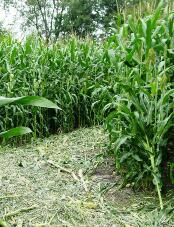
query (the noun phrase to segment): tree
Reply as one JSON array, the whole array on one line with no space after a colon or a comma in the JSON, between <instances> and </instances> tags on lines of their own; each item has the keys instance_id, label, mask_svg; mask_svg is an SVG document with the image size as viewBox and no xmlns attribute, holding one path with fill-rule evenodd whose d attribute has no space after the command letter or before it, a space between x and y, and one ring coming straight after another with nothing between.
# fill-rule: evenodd
<instances>
[{"instance_id":1,"label":"tree","mask_svg":"<svg viewBox=\"0 0 174 227\"><path fill-rule=\"evenodd\" d=\"M23 19L23 29L26 29L31 28L33 32L35 29L39 35L46 38L47 42L55 33L55 27L56 23L55 22L55 18L56 18L62 14L64 9L64 1L54 0L24 0L26 1L18 0L4 0L1 3L6 10L8 10L10 6L12 6L16 8L20 14Z\"/></svg>"},{"instance_id":2,"label":"tree","mask_svg":"<svg viewBox=\"0 0 174 227\"><path fill-rule=\"evenodd\" d=\"M25 28L30 27L35 28L40 35L45 37L47 42L49 41L52 36L54 36L55 32L55 18L59 15L63 13L63 5L61 1L51 0L27 0L24 5L23 10L19 9L21 14L25 20L24 26Z\"/></svg>"},{"instance_id":3,"label":"tree","mask_svg":"<svg viewBox=\"0 0 174 227\"><path fill-rule=\"evenodd\" d=\"M97 12L96 14L95 7L96 1L92 0L87 0L89 1L83 0L69 0L66 5L66 13L63 14L62 23L62 25L59 32L58 28L57 31L56 29L56 34L60 32L62 32L64 34L68 34L72 32L77 34L78 36L83 37L88 34L92 34L96 27L96 23L95 23L98 17ZM58 22L60 17L58 14ZM58 26L54 26L57 28L59 27Z\"/></svg>"},{"instance_id":4,"label":"tree","mask_svg":"<svg viewBox=\"0 0 174 227\"><path fill-rule=\"evenodd\" d=\"M39 35L46 38L47 42L52 38L56 39L62 36L72 33L76 33L78 36L83 37L88 34L93 36L97 30L99 30L107 34L111 26L115 26L116 14L120 8L122 8L127 0L68 0L24 0L26 1L18 0L3 0L4 6L7 8L10 4L17 8L24 20L23 27L28 29L29 27L36 30ZM131 4L140 0L133 0Z\"/></svg>"},{"instance_id":5,"label":"tree","mask_svg":"<svg viewBox=\"0 0 174 227\"><path fill-rule=\"evenodd\" d=\"M121 4L120 4L121 2L124 3L124 1L121 1L119 0L119 4L118 5L118 1L114 0L100 0L99 5L99 10L102 11L102 15L100 19L100 22L105 30L108 30L109 26L110 27L114 24L115 20L116 12L118 12L119 8Z\"/></svg>"}]
</instances>

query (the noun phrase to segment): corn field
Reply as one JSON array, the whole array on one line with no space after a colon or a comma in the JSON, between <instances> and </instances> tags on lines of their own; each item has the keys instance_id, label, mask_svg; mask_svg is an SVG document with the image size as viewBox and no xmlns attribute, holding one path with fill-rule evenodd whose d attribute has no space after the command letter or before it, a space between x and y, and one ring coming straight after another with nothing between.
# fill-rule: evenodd
<instances>
[{"instance_id":1,"label":"corn field","mask_svg":"<svg viewBox=\"0 0 174 227\"><path fill-rule=\"evenodd\" d=\"M12 126L21 125L30 125L37 136L45 135L46 133L55 132L59 130L69 131L77 127L88 126L95 124L101 121L100 110L96 109L92 104L99 101L93 93L93 91L99 88L101 84L107 87L112 81L112 75L116 73L114 65L110 60L108 46L104 45L101 47L90 40L83 41L79 40L74 37L66 41L62 41L56 44L46 47L44 41L38 39L34 37L29 37L24 44L22 44L14 40L10 37L1 37L0 45L1 73L1 94L8 97L30 95L37 95L42 96L54 101L62 110L62 112L50 111L38 109L28 109L14 106L6 108L1 115L1 130L5 130Z\"/></svg>"},{"instance_id":2,"label":"corn field","mask_svg":"<svg viewBox=\"0 0 174 227\"><path fill-rule=\"evenodd\" d=\"M0 121L0 132L19 125L29 126L33 129L35 137L46 135L60 131L69 131L75 128L95 125L104 123L105 128L109 134L110 143L108 147L115 157L116 168L123 176L122 187L129 183L134 187L143 187L150 188L154 185L158 194L161 209L163 208L162 193L165 188L173 185L174 154L173 156L174 116L173 112L174 104L174 71L173 67L174 59L174 14L161 2L151 14L143 15L125 16L122 24L115 30L115 34L104 41L97 42L90 39L82 40L74 36L65 40L61 40L56 43L46 46L43 40L33 36L28 37L24 43L14 40L9 36L1 36L0 41L0 59L1 95L8 97L32 95L43 96L53 101L63 110L61 111L15 106L11 105L1 110Z\"/></svg>"}]
</instances>

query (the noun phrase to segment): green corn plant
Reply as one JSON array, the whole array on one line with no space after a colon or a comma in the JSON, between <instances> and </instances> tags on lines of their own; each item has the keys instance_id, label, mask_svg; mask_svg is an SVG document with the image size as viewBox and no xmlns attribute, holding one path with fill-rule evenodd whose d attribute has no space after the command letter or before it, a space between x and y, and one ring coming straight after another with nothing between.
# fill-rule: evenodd
<instances>
[{"instance_id":1,"label":"green corn plant","mask_svg":"<svg viewBox=\"0 0 174 227\"><path fill-rule=\"evenodd\" d=\"M0 126L1 130L5 130L11 127L21 124L25 126L30 125L33 131L35 136L42 136L59 131L70 131L77 127L90 126L102 122L101 108L93 108L92 104L98 100L98 97L92 95L96 87L111 85L116 80L112 76L116 71L112 48L113 42L109 41L99 44L88 38L81 40L74 36L70 37L66 40L59 40L58 42L45 47L44 41L32 36L28 37L25 42L21 43L13 39L8 35L0 38L0 78L1 82L0 87L3 96L13 97L18 96L42 96L54 101L64 111L56 112L51 110L36 108L31 109L20 106L7 106L2 110L0 118Z\"/></svg>"},{"instance_id":2,"label":"green corn plant","mask_svg":"<svg viewBox=\"0 0 174 227\"><path fill-rule=\"evenodd\" d=\"M173 94L174 90L164 90L156 100L154 94L146 88L142 88L136 90L126 85L123 89L127 96L115 100L116 106L115 104L116 111L108 116L107 121L107 128L110 133L110 139L114 144L115 155L117 158L116 164L118 169L128 166L128 170L131 167L128 173L125 173L126 180L131 180L136 184L146 179L150 179L156 186L159 197L161 209L163 206L161 195L161 174L162 148L165 144L166 140L164 137L165 133L173 126L173 105L168 103L172 99L173 101Z\"/></svg>"},{"instance_id":3,"label":"green corn plant","mask_svg":"<svg viewBox=\"0 0 174 227\"><path fill-rule=\"evenodd\" d=\"M48 135L60 131L70 131L75 128L105 123L109 133L110 143L110 148L114 150L116 161L116 168L123 173L125 182L130 181L137 185L154 183L158 192L161 207L162 207L161 190L164 183L161 178L163 165L169 161L167 158L168 152L166 148L169 140L173 135L173 105L173 73L174 53L173 49L174 41L174 16L172 7L166 1L157 5L157 1L150 4L140 4L137 13L127 15L128 10L124 9L119 16L120 20L114 34L104 40L97 42L88 38L82 40L74 35L46 46L43 40L33 36L27 37L26 41L21 43L8 35L0 37L0 85L1 95L10 97L37 96L46 97L61 107L62 111L34 107L32 108L12 103L1 108L0 123L0 131L6 131L11 128L21 125L30 127L35 137Z\"/></svg>"},{"instance_id":4,"label":"green corn plant","mask_svg":"<svg viewBox=\"0 0 174 227\"><path fill-rule=\"evenodd\" d=\"M24 105L24 106L28 105L42 107L58 109L60 110L60 108L55 104L47 99L43 98L44 97L33 96L17 97L13 98L9 98L3 97L1 95L0 100L0 107L5 106L11 104L20 105ZM4 138L4 139L8 139L15 136L20 136L25 134L30 133L32 132L30 128L26 127L15 127L17 128L13 128L6 131L0 132L0 136Z\"/></svg>"},{"instance_id":5,"label":"green corn plant","mask_svg":"<svg viewBox=\"0 0 174 227\"><path fill-rule=\"evenodd\" d=\"M107 117L106 122L106 127L109 133L110 139L110 148L113 149L116 159L116 167L124 176L124 185L128 182L133 182L134 186L145 184L149 185L152 181L155 186L158 194L161 209L163 209L163 204L161 191L164 183L161 178L163 171L162 166L165 161L164 158L168 141L168 137L170 130L173 126L174 119L173 116L173 67L173 55L170 55L173 42L173 36L174 32L173 25L173 14L166 14L163 10L163 3L161 2L152 15L136 20L131 16L128 16L127 22L121 27L117 35L115 35L115 42L118 44L116 50L119 57L119 61L121 68L118 74L119 78L115 85L116 90L110 103L105 106L104 112L110 112Z\"/></svg>"}]
</instances>

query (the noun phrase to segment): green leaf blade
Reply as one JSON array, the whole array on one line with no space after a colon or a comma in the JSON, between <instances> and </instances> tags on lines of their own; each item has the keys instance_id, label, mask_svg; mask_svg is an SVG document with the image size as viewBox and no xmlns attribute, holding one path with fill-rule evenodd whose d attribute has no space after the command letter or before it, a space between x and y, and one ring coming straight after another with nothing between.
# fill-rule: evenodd
<instances>
[{"instance_id":1,"label":"green leaf blade","mask_svg":"<svg viewBox=\"0 0 174 227\"><path fill-rule=\"evenodd\" d=\"M56 104L49 100L45 98L37 96L28 96L12 98L8 98L1 96L0 99L0 107L3 106L10 104L14 104L27 105L35 106L39 107L52 108L61 110Z\"/></svg>"},{"instance_id":2,"label":"green leaf blade","mask_svg":"<svg viewBox=\"0 0 174 227\"><path fill-rule=\"evenodd\" d=\"M26 127L15 127L17 128L13 128L11 129L0 133L0 136L4 138L5 139L9 139L13 137L18 136L24 135L32 132L30 128Z\"/></svg>"}]
</instances>

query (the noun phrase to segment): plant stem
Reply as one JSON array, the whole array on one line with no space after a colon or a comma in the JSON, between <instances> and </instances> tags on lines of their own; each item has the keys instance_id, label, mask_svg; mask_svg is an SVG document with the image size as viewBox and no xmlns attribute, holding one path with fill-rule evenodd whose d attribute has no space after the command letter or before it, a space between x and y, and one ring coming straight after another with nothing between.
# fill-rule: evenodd
<instances>
[{"instance_id":1,"label":"plant stem","mask_svg":"<svg viewBox=\"0 0 174 227\"><path fill-rule=\"evenodd\" d=\"M39 206L35 205L30 207L20 209L10 213L5 214L4 217L5 218L9 218L13 216L17 215L23 212L27 212L37 208Z\"/></svg>"},{"instance_id":2,"label":"plant stem","mask_svg":"<svg viewBox=\"0 0 174 227\"><path fill-rule=\"evenodd\" d=\"M158 180L155 173L155 165L154 156L152 155L150 155L151 164L152 168L154 174L153 175L154 178L157 191L159 200L161 211L163 208L163 203L161 193L161 191Z\"/></svg>"}]
</instances>

